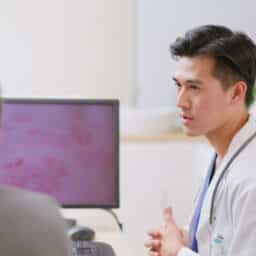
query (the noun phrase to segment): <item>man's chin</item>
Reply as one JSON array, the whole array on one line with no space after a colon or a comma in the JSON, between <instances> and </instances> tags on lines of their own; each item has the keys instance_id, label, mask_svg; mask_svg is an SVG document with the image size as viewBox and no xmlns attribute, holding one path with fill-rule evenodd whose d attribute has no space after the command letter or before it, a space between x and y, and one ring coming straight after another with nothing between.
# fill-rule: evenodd
<instances>
[{"instance_id":1,"label":"man's chin","mask_svg":"<svg viewBox=\"0 0 256 256\"><path fill-rule=\"evenodd\" d=\"M184 133L188 136L191 137L201 136L202 134L199 133L199 132L192 129L186 128L188 127L183 126L183 128L182 128Z\"/></svg>"}]
</instances>

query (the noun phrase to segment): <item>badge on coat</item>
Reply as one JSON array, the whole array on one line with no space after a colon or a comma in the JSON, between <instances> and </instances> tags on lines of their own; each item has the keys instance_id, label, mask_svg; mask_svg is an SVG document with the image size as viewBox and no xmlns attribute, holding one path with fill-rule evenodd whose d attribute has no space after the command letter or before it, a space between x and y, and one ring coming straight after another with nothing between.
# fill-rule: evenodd
<instances>
[{"instance_id":1,"label":"badge on coat","mask_svg":"<svg viewBox=\"0 0 256 256\"><path fill-rule=\"evenodd\" d=\"M211 246L211 256L225 256L224 238L221 234L220 234L217 234L213 236L213 238Z\"/></svg>"}]
</instances>

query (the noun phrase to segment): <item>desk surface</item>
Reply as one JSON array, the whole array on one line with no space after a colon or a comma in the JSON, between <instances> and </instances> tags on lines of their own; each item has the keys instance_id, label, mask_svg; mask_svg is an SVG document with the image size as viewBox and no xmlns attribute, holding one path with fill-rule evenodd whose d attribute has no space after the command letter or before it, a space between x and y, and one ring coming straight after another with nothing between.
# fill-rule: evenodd
<instances>
[{"instance_id":1,"label":"desk surface","mask_svg":"<svg viewBox=\"0 0 256 256\"><path fill-rule=\"evenodd\" d=\"M95 230L95 241L100 241L105 242L111 245L115 252L116 256L131 256L132 254L126 240L116 221L112 215L106 211L101 209L62 209L62 213L65 218L77 219L77 224L83 226L87 226Z\"/></svg>"},{"instance_id":2,"label":"desk surface","mask_svg":"<svg viewBox=\"0 0 256 256\"><path fill-rule=\"evenodd\" d=\"M174 131L168 134L154 135L122 135L121 133L121 142L129 143L133 142L131 143L137 142L135 143L142 142L144 143L149 142L188 142L201 141L203 142L207 140L205 138L201 136L197 136L193 137L194 136L189 136L185 135L182 131Z\"/></svg>"}]
</instances>

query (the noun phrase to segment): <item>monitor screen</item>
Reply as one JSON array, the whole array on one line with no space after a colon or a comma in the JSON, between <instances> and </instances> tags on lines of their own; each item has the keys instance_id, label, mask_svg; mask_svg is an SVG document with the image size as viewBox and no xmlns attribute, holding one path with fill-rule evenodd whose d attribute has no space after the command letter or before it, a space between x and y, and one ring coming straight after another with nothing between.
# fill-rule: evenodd
<instances>
[{"instance_id":1,"label":"monitor screen","mask_svg":"<svg viewBox=\"0 0 256 256\"><path fill-rule=\"evenodd\" d=\"M15 186L29 190L45 193L55 198L63 207L112 208L119 208L119 132L118 117L119 105L118 100L78 100L42 99L38 100L26 99L4 99L2 117L2 126L0 130L0 184Z\"/></svg>"}]
</instances>

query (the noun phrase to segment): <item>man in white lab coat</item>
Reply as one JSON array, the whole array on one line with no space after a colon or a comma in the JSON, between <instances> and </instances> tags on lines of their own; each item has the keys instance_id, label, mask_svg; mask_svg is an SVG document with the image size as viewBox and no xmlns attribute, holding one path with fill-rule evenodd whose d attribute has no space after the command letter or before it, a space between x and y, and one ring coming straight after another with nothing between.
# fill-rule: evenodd
<instances>
[{"instance_id":1,"label":"man in white lab coat","mask_svg":"<svg viewBox=\"0 0 256 256\"><path fill-rule=\"evenodd\" d=\"M149 239L146 243L150 256L251 256L256 255L256 131L256 123L249 114L248 109L253 100L253 92L256 74L256 46L248 36L240 32L235 32L223 26L208 25L195 28L187 32L183 37L179 37L170 48L172 56L177 59L177 67L173 79L177 88L177 105L180 110L180 115L185 133L190 136L204 135L213 147L215 152L213 159L203 183L192 216L189 230L185 231L176 225L170 208L164 209L164 227L149 231Z\"/></svg>"}]
</instances>

